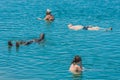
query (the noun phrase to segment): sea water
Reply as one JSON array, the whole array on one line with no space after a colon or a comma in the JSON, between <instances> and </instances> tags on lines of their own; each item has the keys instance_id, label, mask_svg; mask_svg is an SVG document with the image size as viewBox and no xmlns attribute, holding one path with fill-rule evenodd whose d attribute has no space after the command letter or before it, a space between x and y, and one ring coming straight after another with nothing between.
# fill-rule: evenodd
<instances>
[{"instance_id":1,"label":"sea water","mask_svg":"<svg viewBox=\"0 0 120 80\"><path fill-rule=\"evenodd\" d=\"M0 3L0 80L120 80L120 71L120 0L1 0ZM84 69L80 76L76 76L69 72L69 67L75 55L78 55L82 57L82 62ZM89 25L98 26L102 28L107 28L111 27L114 29L111 31L96 31L78 30L80 31L69 30L67 26L70 23L74 25L81 25L85 26ZM39 37L40 33L45 33L45 40L40 43L34 43L30 45L26 46L22 45L17 50L15 46L16 41L21 41L19 40L28 41ZM38 20L37 18L43 19L46 13L46 9L50 9L55 18L54 22L49 23L43 20ZM10 39L13 43L13 47L9 50L7 43Z\"/></svg>"}]
</instances>

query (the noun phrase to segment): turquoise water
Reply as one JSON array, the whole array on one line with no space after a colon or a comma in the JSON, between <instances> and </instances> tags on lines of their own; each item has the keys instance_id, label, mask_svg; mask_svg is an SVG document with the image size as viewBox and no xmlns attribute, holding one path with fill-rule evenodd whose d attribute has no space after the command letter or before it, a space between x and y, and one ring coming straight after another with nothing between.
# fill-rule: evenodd
<instances>
[{"instance_id":1,"label":"turquoise water","mask_svg":"<svg viewBox=\"0 0 120 80\"><path fill-rule=\"evenodd\" d=\"M120 78L120 41L120 27L119 29L120 21L120 0L96 0L92 1L88 0L51 0L0 0L0 35L1 33L0 40L0 80L119 80ZM15 45L9 50L7 45L7 41L10 40L14 43L19 40L30 40L36 38L38 38L40 33L45 33L45 41L39 44L35 43L28 46L21 46L17 51ZM72 60L75 55L79 55L82 57L84 70L81 75L77 76L73 75L68 71L70 64ZM83 26L90 25L99 26L105 28L112 27L114 31L107 31L109 32L101 31L87 31L83 30L77 31L70 30L66 27L70 23L77 25L85 25ZM37 17L44 18L45 12L47 8L51 9L52 13L55 17L55 21L51 23L48 23L43 20L37 20Z\"/></svg>"}]
</instances>

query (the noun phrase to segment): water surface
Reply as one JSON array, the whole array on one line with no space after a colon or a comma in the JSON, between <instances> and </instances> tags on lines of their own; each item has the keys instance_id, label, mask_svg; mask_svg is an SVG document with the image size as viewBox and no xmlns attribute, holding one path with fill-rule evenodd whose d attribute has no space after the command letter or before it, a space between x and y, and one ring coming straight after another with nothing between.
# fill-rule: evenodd
<instances>
[{"instance_id":1,"label":"water surface","mask_svg":"<svg viewBox=\"0 0 120 80\"><path fill-rule=\"evenodd\" d=\"M0 37L0 80L119 80L120 70L120 40L120 27L119 29L120 21L120 0L97 0L93 1L85 0L77 0L79 1L71 0L56 0L58 1L52 0L53 1L47 0L36 0L32 1L26 0L2 0L0 3L0 32L1 36ZM72 60L75 55L79 55L82 57L84 70L81 75L77 76L71 74L68 70ZM66 26L70 23L77 25L79 24L85 26L89 25L98 26L105 28L112 27L114 31L107 31L109 32L101 31L86 31L82 30L78 31L69 30ZM45 41L39 44L35 43L28 46L21 46L16 51L15 42L19 40L23 40L27 41L39 37L40 33L45 33ZM43 20L37 20L37 17L44 18L45 12L47 8L51 9L52 13L55 17L55 21L51 23L48 23ZM10 49L8 49L7 42L8 40L12 40L14 46Z\"/></svg>"}]
</instances>

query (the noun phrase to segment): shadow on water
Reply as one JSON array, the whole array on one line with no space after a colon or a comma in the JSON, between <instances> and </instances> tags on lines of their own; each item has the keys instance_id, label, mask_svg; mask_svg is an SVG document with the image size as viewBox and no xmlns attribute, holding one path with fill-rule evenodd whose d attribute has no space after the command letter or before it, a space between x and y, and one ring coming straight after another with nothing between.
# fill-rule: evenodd
<instances>
[{"instance_id":1,"label":"shadow on water","mask_svg":"<svg viewBox=\"0 0 120 80\"><path fill-rule=\"evenodd\" d=\"M8 52L11 53L12 49L11 51L12 47L10 46L8 46ZM19 47L16 47L16 52L19 52Z\"/></svg>"},{"instance_id":2,"label":"shadow on water","mask_svg":"<svg viewBox=\"0 0 120 80\"><path fill-rule=\"evenodd\" d=\"M73 80L82 80L82 72L79 74L73 74L72 76Z\"/></svg>"},{"instance_id":3,"label":"shadow on water","mask_svg":"<svg viewBox=\"0 0 120 80\"><path fill-rule=\"evenodd\" d=\"M45 42L47 41L44 40L38 43L39 46L45 47Z\"/></svg>"},{"instance_id":4,"label":"shadow on water","mask_svg":"<svg viewBox=\"0 0 120 80\"><path fill-rule=\"evenodd\" d=\"M11 53L11 50L12 46L8 46L8 52Z\"/></svg>"},{"instance_id":5,"label":"shadow on water","mask_svg":"<svg viewBox=\"0 0 120 80\"><path fill-rule=\"evenodd\" d=\"M51 26L51 25L53 21L45 21L47 26Z\"/></svg>"},{"instance_id":6,"label":"shadow on water","mask_svg":"<svg viewBox=\"0 0 120 80\"><path fill-rule=\"evenodd\" d=\"M16 52L19 52L19 47L16 47Z\"/></svg>"}]
</instances>

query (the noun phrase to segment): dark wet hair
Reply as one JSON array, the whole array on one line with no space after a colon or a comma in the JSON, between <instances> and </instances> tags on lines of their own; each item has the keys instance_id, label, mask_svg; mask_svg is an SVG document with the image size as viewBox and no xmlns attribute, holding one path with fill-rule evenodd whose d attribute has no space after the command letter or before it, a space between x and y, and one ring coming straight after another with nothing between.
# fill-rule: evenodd
<instances>
[{"instance_id":1,"label":"dark wet hair","mask_svg":"<svg viewBox=\"0 0 120 80\"><path fill-rule=\"evenodd\" d=\"M8 41L8 46L13 46L13 45L11 41Z\"/></svg>"},{"instance_id":2,"label":"dark wet hair","mask_svg":"<svg viewBox=\"0 0 120 80\"><path fill-rule=\"evenodd\" d=\"M72 63L77 63L82 61L81 57L78 55L76 55L73 60Z\"/></svg>"}]
</instances>

